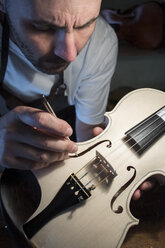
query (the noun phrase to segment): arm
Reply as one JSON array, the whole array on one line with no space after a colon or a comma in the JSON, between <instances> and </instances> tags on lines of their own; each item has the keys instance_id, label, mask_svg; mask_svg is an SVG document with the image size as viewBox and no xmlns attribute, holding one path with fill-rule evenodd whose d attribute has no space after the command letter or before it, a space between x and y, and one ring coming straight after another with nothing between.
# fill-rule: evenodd
<instances>
[{"instance_id":1,"label":"arm","mask_svg":"<svg viewBox=\"0 0 165 248\"><path fill-rule=\"evenodd\" d=\"M77 118L76 119L76 131L77 141L80 142L91 139L92 138L100 134L102 131L103 124L95 125L90 125L85 123L81 121Z\"/></svg>"},{"instance_id":2,"label":"arm","mask_svg":"<svg viewBox=\"0 0 165 248\"><path fill-rule=\"evenodd\" d=\"M100 40L100 34L101 30L99 29L100 32L96 33L91 42L88 48L88 53L84 60L84 65L81 71L80 77L79 84L76 90L76 93L74 98L74 102L76 110L76 114L78 118L81 122L89 124L89 127L98 125L104 121L104 114L106 111L107 101L109 96L109 92L111 80L115 69L117 59L118 45L117 39L113 29L106 25L109 25L104 23L106 27L103 25L99 28L104 29L105 27L106 33L103 32L102 38Z\"/></svg>"}]
</instances>

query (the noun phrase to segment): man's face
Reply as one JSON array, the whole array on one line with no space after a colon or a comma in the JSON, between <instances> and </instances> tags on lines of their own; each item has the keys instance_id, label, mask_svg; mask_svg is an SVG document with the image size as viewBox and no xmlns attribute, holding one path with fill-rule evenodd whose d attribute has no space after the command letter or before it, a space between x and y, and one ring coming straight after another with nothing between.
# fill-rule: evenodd
<instances>
[{"instance_id":1,"label":"man's face","mask_svg":"<svg viewBox=\"0 0 165 248\"><path fill-rule=\"evenodd\" d=\"M101 0L27 0L6 0L6 11L9 19L9 23L11 31L11 36L13 40L19 47L23 53L34 66L41 71L48 74L56 74L63 70L73 61L89 39L94 30L97 16L98 16L100 7Z\"/></svg>"}]
</instances>

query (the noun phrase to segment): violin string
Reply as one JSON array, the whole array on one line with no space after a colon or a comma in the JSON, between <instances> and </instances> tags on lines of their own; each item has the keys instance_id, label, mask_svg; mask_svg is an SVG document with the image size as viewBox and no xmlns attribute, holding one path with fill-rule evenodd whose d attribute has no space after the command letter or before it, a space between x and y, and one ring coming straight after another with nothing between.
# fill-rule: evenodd
<instances>
[{"instance_id":1,"label":"violin string","mask_svg":"<svg viewBox=\"0 0 165 248\"><path fill-rule=\"evenodd\" d=\"M161 117L163 117L165 114L164 112L162 116L159 116L157 114L157 113L159 110L153 115L150 115L149 117L142 121L144 122L141 124L144 124L148 121L155 116L156 116L159 118L157 118L147 126L143 128L143 129L138 132L140 133L134 134L136 135L132 137L134 138L142 132L146 130L149 126L154 124L157 120L161 119ZM131 139L132 138L128 139L125 143L128 143ZM116 142L120 141L120 139L115 142L112 144L118 143Z\"/></svg>"},{"instance_id":2,"label":"violin string","mask_svg":"<svg viewBox=\"0 0 165 248\"><path fill-rule=\"evenodd\" d=\"M130 140L134 138L142 132L153 124L159 119L163 116L165 115L164 113L162 116L160 116L157 118L151 123L147 126L145 127L139 132L131 138L129 139L125 142L124 142L125 144L129 142ZM162 125L163 123L164 125L164 122L160 124L154 128L154 130L153 130L142 138L139 142L140 142L153 132L153 131ZM102 171L90 180L88 180L90 181L86 183L84 187L85 187L89 184L97 177L99 177L99 175L105 170L103 169ZM89 165L91 165L91 161L92 161L96 158L94 158L84 166L83 167L83 168ZM137 143L136 141L135 144L129 148L129 150L133 149L134 146L138 144ZM152 116L153 118L153 115L151 116L145 120L146 121L142 123L144 123L150 119ZM116 147L114 151L113 149L113 154L117 149L118 148L120 147ZM143 148L141 148L136 152L138 152ZM120 144L121 147L124 144ZM110 176L110 174L106 177L106 178ZM117 168L118 170L121 165ZM77 174L82 168L76 173ZM87 175L89 171L85 174ZM100 162L96 163L99 164L99 163ZM85 176L86 175L82 176L85 177ZM155 115L157 115L156 113ZM115 143L117 143L116 141ZM102 181L104 181L103 179Z\"/></svg>"},{"instance_id":3,"label":"violin string","mask_svg":"<svg viewBox=\"0 0 165 248\"><path fill-rule=\"evenodd\" d=\"M156 129L161 126L161 125L164 124L164 122L158 125L157 127L154 128L154 130L152 130L150 133L146 135L139 142L141 142L144 139L149 135ZM135 144L129 148L130 151L136 145L138 144L135 142ZM136 152L139 152L143 148L140 148L139 151ZM118 166L117 170L122 165ZM106 176L109 177L110 175ZM160 117L156 119L159 119ZM124 143L127 143L128 141ZM122 163L123 163L123 160L122 160ZM104 181L103 179L102 181ZM86 185L88 185L88 183ZM148 127L145 127L148 128ZM149 126L151 125L151 124ZM164 114L163 114L164 115ZM154 121L155 122L155 121ZM145 129L144 130L145 130ZM96 178L96 177L95 177ZM89 182L90 183L90 182Z\"/></svg>"},{"instance_id":4,"label":"violin string","mask_svg":"<svg viewBox=\"0 0 165 248\"><path fill-rule=\"evenodd\" d=\"M138 141L140 143L141 142L148 136L158 128L165 123L163 122L161 123L154 128L154 129L144 136ZM126 151L131 150L139 143L135 142L133 145L126 149L128 150ZM128 161L128 157L129 158L134 155L132 154L134 153L127 155L129 154L125 152L124 155L128 156L124 159L127 159ZM123 164L124 162L123 156L122 157L122 165L120 165L114 169L118 170ZM142 146L137 152L137 153L142 149L144 148ZM120 158L120 155L116 157L117 159ZM115 160L112 160L112 162L113 164ZM124 144L128 143L126 142L124 143L123 144ZM120 145L122 146L122 144ZM147 143L148 145L148 142Z\"/></svg>"},{"instance_id":5,"label":"violin string","mask_svg":"<svg viewBox=\"0 0 165 248\"><path fill-rule=\"evenodd\" d=\"M143 137L139 142L143 141L143 139L144 139L154 131L158 128L160 128L160 126L161 126L165 123L163 122L161 123L155 127L152 131ZM130 147L129 150L133 149L133 147L137 145L137 142L135 142L135 144ZM122 165L121 164L116 168L115 168L117 171L123 164L123 159L122 161ZM127 159L128 161L128 157L129 158L134 155L132 154L134 153L130 154L129 155L130 156L127 156L126 160ZM144 148L142 146L137 152L137 153L142 149ZM127 155L128 155L128 154L129 153L124 153ZM148 145L148 142L147 143Z\"/></svg>"},{"instance_id":6,"label":"violin string","mask_svg":"<svg viewBox=\"0 0 165 248\"><path fill-rule=\"evenodd\" d=\"M99 173L86 183L78 192L80 192L82 190L88 185L96 178L105 170L103 168Z\"/></svg>"},{"instance_id":7,"label":"violin string","mask_svg":"<svg viewBox=\"0 0 165 248\"><path fill-rule=\"evenodd\" d=\"M154 130L153 129L151 133L164 124L165 124L164 122L162 123L160 123ZM136 152L140 152L144 147L142 147ZM150 140L146 143L144 144L149 144Z\"/></svg>"},{"instance_id":8,"label":"violin string","mask_svg":"<svg viewBox=\"0 0 165 248\"><path fill-rule=\"evenodd\" d=\"M133 139L137 137L137 136L143 132L152 125L158 120L162 118L159 116L157 117L159 118L157 118L147 126L143 128L137 133L133 136L128 139L123 143L122 144L120 143L119 142L122 140L120 139L119 139L112 144L114 145L118 143L119 143L119 144L120 145L116 146L115 150L114 148L112 152L113 152L113 153L122 146L123 146L123 144L127 144L128 143ZM144 124L149 120L151 119L151 117L144 121L143 124ZM109 152L107 155L108 157ZM112 155L112 153L110 154Z\"/></svg>"},{"instance_id":9,"label":"violin string","mask_svg":"<svg viewBox=\"0 0 165 248\"><path fill-rule=\"evenodd\" d=\"M147 126L145 127L136 134L128 139L127 141L119 144L111 153L112 156L115 152L115 151L119 152L119 147L120 149L121 147L124 148L123 144L125 144L129 143L129 141L133 140L135 138L144 131L148 129L147 128L154 124L155 122L161 118L162 117L159 117L157 118ZM128 149L130 150L139 143L135 142L134 145L133 145ZM143 137L139 142L141 142L144 138L148 137L146 136L148 135L144 136ZM118 152L118 156L116 156L116 160L117 159L121 156L120 155ZM153 130L149 133L147 134L149 135L155 130ZM104 157L106 157L110 154L108 151L108 154ZM121 150L122 154L122 159L123 157L123 153ZM121 141L121 139L117 140L120 141ZM113 163L115 160L114 158ZM162 125L164 123L163 121ZM163 115L165 115L164 113ZM137 152L139 152L138 150Z\"/></svg>"},{"instance_id":10,"label":"violin string","mask_svg":"<svg viewBox=\"0 0 165 248\"><path fill-rule=\"evenodd\" d=\"M86 173L82 175L79 179L81 181L84 177L88 175L89 171L86 172Z\"/></svg>"},{"instance_id":11,"label":"violin string","mask_svg":"<svg viewBox=\"0 0 165 248\"><path fill-rule=\"evenodd\" d=\"M105 158L110 154L111 156L115 154L114 153L117 151L118 152L118 156L116 156L116 158L117 160L120 156L119 152L119 148L124 148L123 144L126 144L144 131L148 129L147 128L154 124L155 122L161 118L162 117L157 116L159 117L157 118L153 121L147 126L142 129L137 133L133 136L129 138L126 142L120 143L119 144L119 145L114 148L112 152L108 152L105 156ZM114 145L122 140L120 139L113 144ZM128 149L131 149L136 145L138 144L136 143L135 142L134 146L133 146ZM122 156L121 156L123 160L123 152L121 151L122 152ZM113 163L115 160L114 158ZM149 119L150 118L146 119L149 120ZM150 134L149 132L148 136ZM163 115L165 115L164 113ZM142 141L141 139L140 141Z\"/></svg>"},{"instance_id":12,"label":"violin string","mask_svg":"<svg viewBox=\"0 0 165 248\"><path fill-rule=\"evenodd\" d=\"M157 115L158 117L159 118L157 118L147 126L142 129L131 138L131 137L125 142L123 143L126 144L134 138L144 131L149 127L154 124L157 120L161 119L161 117L165 115L165 114L164 112L162 116L159 116L157 114L158 110L155 114L156 115L152 115L148 117L148 118L144 120L142 124L144 124L148 121L153 117ZM119 146L114 149L113 152L114 153L119 147L123 145L124 144L119 144ZM83 166L80 170L75 173L78 174L79 172L80 171L85 167L89 164L87 164ZM117 140L113 143L113 146L121 140L122 139L119 139ZM94 159L93 157L92 161ZM90 163L90 162L91 161L87 162Z\"/></svg>"},{"instance_id":13,"label":"violin string","mask_svg":"<svg viewBox=\"0 0 165 248\"><path fill-rule=\"evenodd\" d=\"M82 167L81 166L80 170L79 169L75 174L76 176L79 172L80 174L80 172L81 171L86 167L89 165L91 165L92 161L94 161L96 158L95 157L93 158L86 164ZM99 162L95 165L98 165L100 161L97 161ZM88 170L88 172L89 172L89 171Z\"/></svg>"},{"instance_id":14,"label":"violin string","mask_svg":"<svg viewBox=\"0 0 165 248\"><path fill-rule=\"evenodd\" d=\"M133 152L131 155L130 153L128 157L127 155L127 164L128 162L128 158L132 157L133 156ZM115 167L116 171L123 165L123 161L122 160L122 164L120 164L116 169ZM160 128L159 127L164 124L164 122L160 124L154 129ZM143 147L141 148L136 152L138 153L142 148L143 150ZM128 149L130 150L134 147L133 146ZM147 145L149 142L151 141L147 142ZM147 137L149 135L148 133ZM142 138L141 142L143 140ZM134 144L135 145L138 143ZM127 154L129 153L124 153ZM151 133L151 132L150 131L150 133ZM110 175L109 174L109 176L110 176Z\"/></svg>"}]
</instances>

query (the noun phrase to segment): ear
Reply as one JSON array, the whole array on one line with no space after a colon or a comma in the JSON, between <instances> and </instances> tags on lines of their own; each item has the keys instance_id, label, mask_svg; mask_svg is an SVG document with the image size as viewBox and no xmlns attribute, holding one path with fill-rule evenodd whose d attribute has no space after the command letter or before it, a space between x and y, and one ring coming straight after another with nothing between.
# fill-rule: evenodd
<instances>
[{"instance_id":1,"label":"ear","mask_svg":"<svg viewBox=\"0 0 165 248\"><path fill-rule=\"evenodd\" d=\"M5 8L4 1L6 0L0 0L0 11L5 13Z\"/></svg>"}]
</instances>

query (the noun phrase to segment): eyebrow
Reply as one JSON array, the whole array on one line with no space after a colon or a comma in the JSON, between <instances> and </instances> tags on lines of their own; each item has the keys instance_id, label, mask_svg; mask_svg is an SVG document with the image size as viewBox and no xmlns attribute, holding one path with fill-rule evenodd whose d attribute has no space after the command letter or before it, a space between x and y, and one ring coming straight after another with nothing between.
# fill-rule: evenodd
<instances>
[{"instance_id":1,"label":"eyebrow","mask_svg":"<svg viewBox=\"0 0 165 248\"><path fill-rule=\"evenodd\" d=\"M56 28L60 28L64 29L68 27L66 26L62 26L54 24L54 23L42 20L34 20L31 22L37 25L42 25L49 26L53 28L53 27ZM90 20L84 24L79 26L74 26L74 29L80 29L85 27L91 24L96 21L98 17L99 16L95 17Z\"/></svg>"},{"instance_id":2,"label":"eyebrow","mask_svg":"<svg viewBox=\"0 0 165 248\"><path fill-rule=\"evenodd\" d=\"M99 16L95 17L90 20L86 23L80 26L76 26L73 28L78 29L83 28L93 23L94 21L95 23L95 19L96 21L98 17Z\"/></svg>"}]
</instances>

